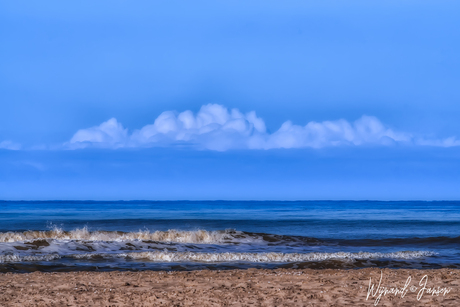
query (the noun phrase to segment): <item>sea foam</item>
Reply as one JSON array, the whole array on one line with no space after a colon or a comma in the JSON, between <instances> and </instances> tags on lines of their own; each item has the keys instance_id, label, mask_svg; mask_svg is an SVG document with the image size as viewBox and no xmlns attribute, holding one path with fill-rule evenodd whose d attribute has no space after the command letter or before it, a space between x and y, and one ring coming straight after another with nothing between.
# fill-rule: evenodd
<instances>
[{"instance_id":1,"label":"sea foam","mask_svg":"<svg viewBox=\"0 0 460 307\"><path fill-rule=\"evenodd\" d=\"M351 253L347 252L325 253L276 253L272 252L266 253L237 253L233 252L219 253L179 252L154 251L154 252L107 253L90 253L67 255L50 254L44 255L22 256L18 254L12 254L0 255L0 263L17 262L46 261L50 261L61 258L86 259L113 259L120 258L158 262L202 262L206 263L213 262L241 262L264 263L270 263L279 262L283 263L296 262L313 262L329 260L349 261L375 259L401 259L408 260L421 258L435 255L435 252L425 251L404 251L389 253L381 253L377 252L373 253L367 252Z\"/></svg>"},{"instance_id":2,"label":"sea foam","mask_svg":"<svg viewBox=\"0 0 460 307\"><path fill-rule=\"evenodd\" d=\"M169 252L155 251L153 252L139 252L108 254L97 254L91 253L72 255L71 257L79 259L104 258L122 258L160 262L259 262L263 263L278 262L302 262L313 261L336 260L348 261L374 259L403 259L407 260L433 256L435 253L428 251L404 251L388 253L370 252L363 252L353 253L347 252L325 253L276 253L272 252L266 253L237 253L233 252L219 253L181 252Z\"/></svg>"}]
</instances>

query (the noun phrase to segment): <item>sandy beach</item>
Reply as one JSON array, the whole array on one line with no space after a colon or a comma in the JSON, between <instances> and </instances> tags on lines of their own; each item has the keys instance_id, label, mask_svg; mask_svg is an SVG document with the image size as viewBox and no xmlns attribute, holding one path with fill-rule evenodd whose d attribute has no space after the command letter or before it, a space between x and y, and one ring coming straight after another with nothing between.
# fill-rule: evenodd
<instances>
[{"instance_id":1,"label":"sandy beach","mask_svg":"<svg viewBox=\"0 0 460 307\"><path fill-rule=\"evenodd\" d=\"M0 275L0 306L7 306L352 306L450 306L458 306L460 302L460 270L448 269L427 270L383 269L370 268L355 270L297 270L293 269L259 270L254 269L221 271L163 272L146 271L140 272L102 272L36 273L22 274L5 273ZM374 290L369 290L369 285L374 285ZM382 296L377 300L380 292Z\"/></svg>"}]
</instances>

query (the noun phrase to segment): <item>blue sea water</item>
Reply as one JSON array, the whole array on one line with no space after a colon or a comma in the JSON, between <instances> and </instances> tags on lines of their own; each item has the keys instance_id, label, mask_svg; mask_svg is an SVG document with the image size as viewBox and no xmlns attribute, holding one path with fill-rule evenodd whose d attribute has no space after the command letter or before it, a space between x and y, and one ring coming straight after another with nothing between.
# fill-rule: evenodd
<instances>
[{"instance_id":1,"label":"blue sea water","mask_svg":"<svg viewBox=\"0 0 460 307\"><path fill-rule=\"evenodd\" d=\"M398 202L355 201L141 201L1 201L0 206L0 272L100 270L180 270L246 268L250 267L265 268L291 267L296 268L342 268L347 269L365 267L422 268L460 267L460 202L428 202L420 201Z\"/></svg>"}]
</instances>

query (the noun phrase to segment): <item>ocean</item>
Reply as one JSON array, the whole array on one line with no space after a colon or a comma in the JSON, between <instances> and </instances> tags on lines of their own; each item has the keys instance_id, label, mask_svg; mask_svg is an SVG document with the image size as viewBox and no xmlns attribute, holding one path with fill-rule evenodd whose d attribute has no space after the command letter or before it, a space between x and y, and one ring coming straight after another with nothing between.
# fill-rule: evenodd
<instances>
[{"instance_id":1,"label":"ocean","mask_svg":"<svg viewBox=\"0 0 460 307\"><path fill-rule=\"evenodd\" d=\"M367 267L408 268L424 269L433 268L460 268L460 202L454 201L427 202L421 201L388 202L384 201L0 201L0 272L29 272L34 271L57 272L65 271L160 270L188 270L207 269L218 270L244 268L328 268L351 269Z\"/></svg>"}]
</instances>

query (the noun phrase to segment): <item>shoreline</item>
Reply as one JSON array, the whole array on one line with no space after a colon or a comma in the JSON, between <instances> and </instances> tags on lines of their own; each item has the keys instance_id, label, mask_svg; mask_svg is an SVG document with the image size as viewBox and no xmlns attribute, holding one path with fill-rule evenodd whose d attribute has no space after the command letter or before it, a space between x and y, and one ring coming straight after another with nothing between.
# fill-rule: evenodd
<instances>
[{"instance_id":1,"label":"shoreline","mask_svg":"<svg viewBox=\"0 0 460 307\"><path fill-rule=\"evenodd\" d=\"M0 273L0 306L7 306L239 306L374 306L379 295L378 290L383 292L376 306L416 305L421 306L458 306L460 302L460 269L395 269L366 268L350 270L330 269L315 270L311 269L273 269L174 271L142 271L138 272L116 271L110 272L20 273ZM366 301L370 285L375 285ZM424 292L418 300L419 291Z\"/></svg>"}]
</instances>

